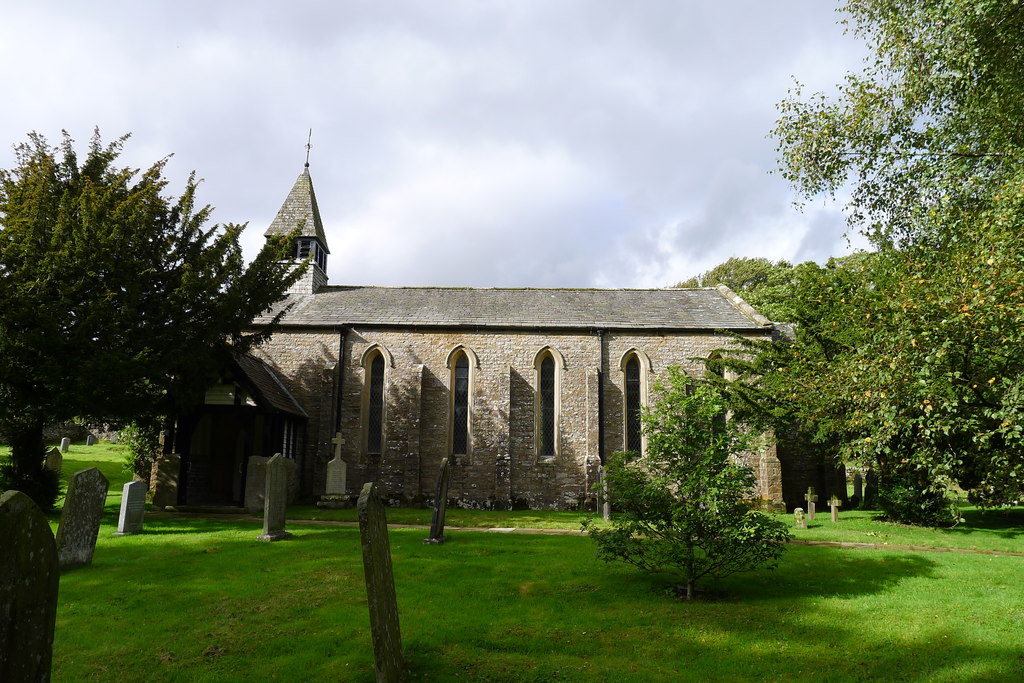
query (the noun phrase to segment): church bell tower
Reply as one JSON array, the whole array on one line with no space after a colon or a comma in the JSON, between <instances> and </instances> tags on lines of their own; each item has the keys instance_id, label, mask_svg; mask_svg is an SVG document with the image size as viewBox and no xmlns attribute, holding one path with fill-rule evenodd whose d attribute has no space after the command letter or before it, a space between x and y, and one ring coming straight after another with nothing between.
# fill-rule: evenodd
<instances>
[{"instance_id":1,"label":"church bell tower","mask_svg":"<svg viewBox=\"0 0 1024 683\"><path fill-rule=\"evenodd\" d=\"M299 231L294 247L293 256L297 263L310 258L309 266L303 276L290 287L287 294L313 294L326 284L328 280L326 272L328 249L324 230L309 171L309 164L307 160L302 172L298 177L277 215L265 233L267 238L273 235L287 235L298 227Z\"/></svg>"}]
</instances>

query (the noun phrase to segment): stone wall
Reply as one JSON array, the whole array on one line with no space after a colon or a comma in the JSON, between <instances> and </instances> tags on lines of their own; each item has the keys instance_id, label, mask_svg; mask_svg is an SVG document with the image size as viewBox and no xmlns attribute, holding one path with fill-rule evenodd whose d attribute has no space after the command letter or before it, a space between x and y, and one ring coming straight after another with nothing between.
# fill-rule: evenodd
<instances>
[{"instance_id":1,"label":"stone wall","mask_svg":"<svg viewBox=\"0 0 1024 683\"><path fill-rule=\"evenodd\" d=\"M290 329L276 333L258 352L276 369L310 417L299 462L302 492L316 497L325 491L326 465L335 452L331 440L340 423L343 459L348 463L348 495L356 496L366 481L376 481L382 496L393 503L420 504L432 496L442 457L450 454L450 393L453 351L462 347L470 358L470 453L453 458L448 498L456 505L489 508L569 509L593 504L599 461L598 386L600 377L604 414L604 453L609 454L624 448L622 358L633 350L644 358L643 380L649 388L670 364L695 374L703 370L699 360L724 344L727 339L711 333L673 334L653 333L433 330L357 328L346 331L339 364L340 331ZM557 453L552 459L537 457L535 417L536 361L543 349L551 349L556 362L559 393ZM382 454L366 453L364 363L379 351L385 358L385 430ZM776 484L761 490L761 496L782 500ZM752 462L756 473L764 469L760 453Z\"/></svg>"}]
</instances>

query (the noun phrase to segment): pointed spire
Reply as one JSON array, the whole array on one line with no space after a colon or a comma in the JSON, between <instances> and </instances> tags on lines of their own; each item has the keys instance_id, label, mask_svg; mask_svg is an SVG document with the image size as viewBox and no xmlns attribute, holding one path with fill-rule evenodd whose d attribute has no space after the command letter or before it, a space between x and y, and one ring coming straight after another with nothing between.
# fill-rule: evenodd
<instances>
[{"instance_id":1,"label":"pointed spire","mask_svg":"<svg viewBox=\"0 0 1024 683\"><path fill-rule=\"evenodd\" d=\"M320 243L326 253L330 253L328 248L325 234L308 167L308 159L304 167L275 218L265 233L265 237L280 234L288 234L297 227L301 227L299 236L306 237L315 237Z\"/></svg>"}]
</instances>

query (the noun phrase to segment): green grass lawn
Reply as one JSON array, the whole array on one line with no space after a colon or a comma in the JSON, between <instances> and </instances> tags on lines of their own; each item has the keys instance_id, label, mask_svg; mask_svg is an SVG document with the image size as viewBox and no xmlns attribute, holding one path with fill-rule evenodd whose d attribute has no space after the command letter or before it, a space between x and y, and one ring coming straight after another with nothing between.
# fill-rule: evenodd
<instances>
[{"instance_id":1,"label":"green grass lawn","mask_svg":"<svg viewBox=\"0 0 1024 683\"><path fill-rule=\"evenodd\" d=\"M791 680L795 681L938 680L1000 681L1024 679L1024 557L789 546L778 570L737 575L706 584L708 600L688 604L666 596L671 580L596 561L590 540L579 536L516 535L451 530L443 546L422 545L425 529L393 529L390 534L403 637L411 680L568 681ZM54 654L53 680L255 681L373 681L372 652L357 528L290 523L294 538L277 543L257 542L258 522L149 516L141 536L113 537L123 476L117 447L73 445L65 460L65 474L97 462L113 482L93 564L62 575ZM806 530L793 530L798 538L1024 551L1022 511L967 512L967 524L952 530L921 529L878 522L872 512L846 511L835 525L825 512ZM580 513L489 513L449 510L448 522L456 526L577 526ZM388 510L390 522L428 523L429 510ZM353 512L293 507L290 516L345 518Z\"/></svg>"},{"instance_id":2,"label":"green grass lawn","mask_svg":"<svg viewBox=\"0 0 1024 683\"><path fill-rule=\"evenodd\" d=\"M778 571L739 575L708 584L711 600L688 604L665 596L670 580L596 562L589 539L573 536L506 535L469 531L451 532L445 546L424 546L422 529L395 529L391 539L403 636L412 680L579 681L722 680L1020 680L1024 675L1024 587L1019 579L1024 559L1011 557L790 546ZM295 538L271 544L254 541L261 529L254 522L148 519L144 535L114 538L112 524L103 526L93 565L63 575L54 654L54 680L250 681L255 680L372 681L372 657L357 528L291 525Z\"/></svg>"}]
</instances>

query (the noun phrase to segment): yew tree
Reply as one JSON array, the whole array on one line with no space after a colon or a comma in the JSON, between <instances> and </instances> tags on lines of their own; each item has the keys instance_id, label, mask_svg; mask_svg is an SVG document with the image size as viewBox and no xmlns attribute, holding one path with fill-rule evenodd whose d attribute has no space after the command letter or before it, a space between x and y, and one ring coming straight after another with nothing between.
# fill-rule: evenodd
<instances>
[{"instance_id":1,"label":"yew tree","mask_svg":"<svg viewBox=\"0 0 1024 683\"><path fill-rule=\"evenodd\" d=\"M8 482L28 487L43 480L43 426L48 423L76 418L111 421L153 418L197 401L210 378L231 353L246 351L268 333L248 331L248 324L280 298L297 275L285 264L289 239L272 239L251 263L245 264L238 241L243 225L207 225L212 208L196 205L197 180L192 173L178 198L166 196L165 159L142 171L116 165L127 136L106 144L95 133L82 160L67 133L57 147L35 133L16 147L14 168L0 170L0 430L12 447L12 460L3 473ZM43 506L52 506L54 491L36 496Z\"/></svg>"}]
</instances>

